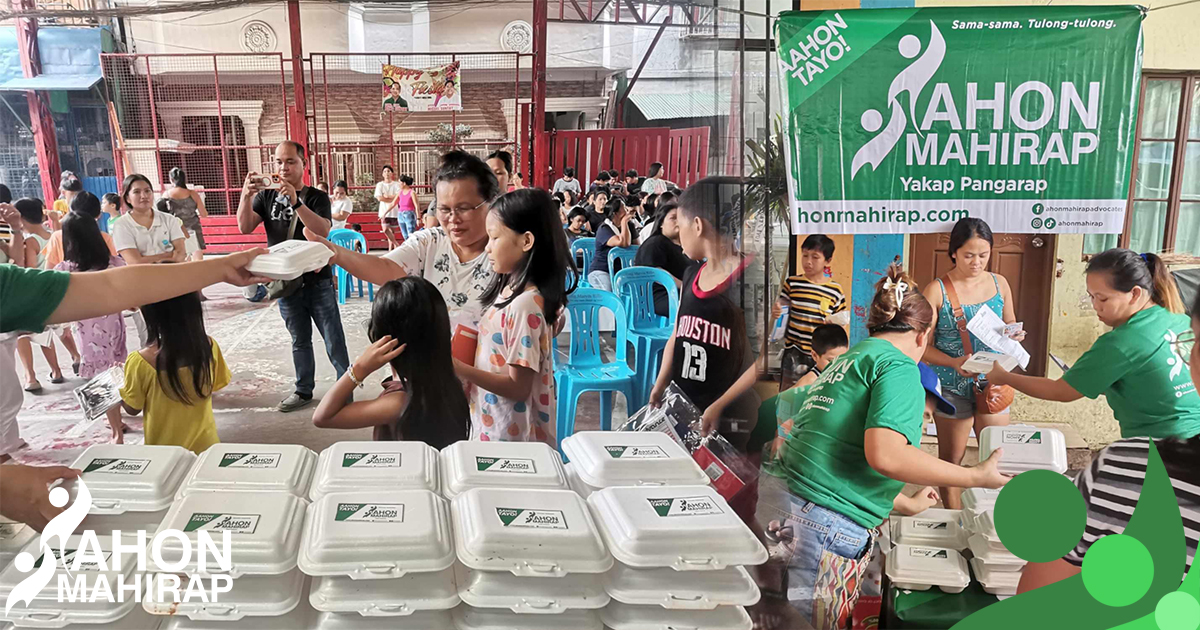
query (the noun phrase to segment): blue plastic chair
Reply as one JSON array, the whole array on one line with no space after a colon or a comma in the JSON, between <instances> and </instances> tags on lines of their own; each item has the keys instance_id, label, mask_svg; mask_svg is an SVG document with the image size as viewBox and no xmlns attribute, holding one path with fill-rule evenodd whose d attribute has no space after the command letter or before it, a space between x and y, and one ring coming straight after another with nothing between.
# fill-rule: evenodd
<instances>
[{"instance_id":1,"label":"blue plastic chair","mask_svg":"<svg viewBox=\"0 0 1200 630\"><path fill-rule=\"evenodd\" d=\"M626 309L629 334L635 346L635 370L637 375L635 391L638 408L645 405L660 369L663 350L674 329L679 303L679 295L673 277L663 269L639 266L623 269L614 275L614 292L620 296ZM654 311L654 285L660 285L666 290L669 302L669 314L665 319Z\"/></svg>"},{"instance_id":2,"label":"blue plastic chair","mask_svg":"<svg viewBox=\"0 0 1200 630\"><path fill-rule=\"evenodd\" d=\"M368 245L364 235L354 230L346 229L336 229L329 232L328 239L332 244L343 247L352 251L368 252ZM353 277L345 269L335 265L335 271L338 287L338 304L344 304L351 295ZM363 297L363 280L358 278L358 297ZM369 300L374 301L373 285L368 282Z\"/></svg>"},{"instance_id":3,"label":"blue plastic chair","mask_svg":"<svg viewBox=\"0 0 1200 630\"><path fill-rule=\"evenodd\" d=\"M571 256L577 259L582 258L582 264L580 268L580 276L579 287L589 287L587 280L588 271L592 260L595 255L595 238L591 237L584 237L575 240L571 245Z\"/></svg>"},{"instance_id":4,"label":"blue plastic chair","mask_svg":"<svg viewBox=\"0 0 1200 630\"><path fill-rule=\"evenodd\" d=\"M624 308L616 294L591 288L582 288L571 294L568 300L567 307L570 318L570 344L567 362L559 365L555 372L557 395L557 442L561 453L561 441L572 434L574 430L578 396L586 392L600 392L601 430L612 430L612 392L621 392L625 397L627 406L631 408L634 404L635 373L627 364L628 325ZM612 311L616 324L614 361L604 363L601 350L600 314L604 308Z\"/></svg>"},{"instance_id":5,"label":"blue plastic chair","mask_svg":"<svg viewBox=\"0 0 1200 630\"><path fill-rule=\"evenodd\" d=\"M610 277L615 277L618 271L628 269L634 266L633 262L638 249L637 245L628 247L614 247L609 250L607 261Z\"/></svg>"}]
</instances>

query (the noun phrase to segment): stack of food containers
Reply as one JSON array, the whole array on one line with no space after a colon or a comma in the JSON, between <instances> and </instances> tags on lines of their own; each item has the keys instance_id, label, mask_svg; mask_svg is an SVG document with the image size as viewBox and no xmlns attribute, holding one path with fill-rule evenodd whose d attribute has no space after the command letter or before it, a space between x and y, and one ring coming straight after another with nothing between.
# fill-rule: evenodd
<instances>
[{"instance_id":1,"label":"stack of food containers","mask_svg":"<svg viewBox=\"0 0 1200 630\"><path fill-rule=\"evenodd\" d=\"M565 468L570 487L585 499L592 493L605 487L630 486L703 485L708 483L708 477L687 451L668 435L655 431L585 431L569 436L562 441L563 453L572 461Z\"/></svg>"},{"instance_id":2,"label":"stack of food containers","mask_svg":"<svg viewBox=\"0 0 1200 630\"><path fill-rule=\"evenodd\" d=\"M964 523L971 534L967 541L973 556L971 566L986 591L1001 596L1010 596L1016 593L1024 561L1008 551L1000 540L994 521L994 507L1000 491L972 489L963 493ZM1067 473L1068 465L1065 436L1058 429L1037 427L1030 425L1011 425L1002 427L985 427L979 437L980 460L985 460L997 449L1004 449L998 468L1002 474L1013 476L1032 470L1048 470L1060 474Z\"/></svg>"},{"instance_id":3,"label":"stack of food containers","mask_svg":"<svg viewBox=\"0 0 1200 630\"><path fill-rule=\"evenodd\" d=\"M595 610L608 602L598 577L613 565L582 498L569 490L560 455L545 443L481 442L457 442L441 452L442 491L450 500L458 562L455 568L459 594L465 604L454 612L456 626L473 630L502 627L574 629L601 627Z\"/></svg>"},{"instance_id":4,"label":"stack of food containers","mask_svg":"<svg viewBox=\"0 0 1200 630\"><path fill-rule=\"evenodd\" d=\"M309 508L299 567L314 578L308 602L320 613L316 627L327 629L368 627L374 617L394 630L450 626L448 610L459 603L451 567L454 557L447 503L434 493L439 489L438 451L421 442L362 442L339 442L321 452L310 494L314 502Z\"/></svg>"},{"instance_id":5,"label":"stack of food containers","mask_svg":"<svg viewBox=\"0 0 1200 630\"><path fill-rule=\"evenodd\" d=\"M146 531L148 537L157 530L181 485L197 458L191 451L178 446L100 444L89 446L70 467L82 471L78 480L64 482L72 506L77 498L79 481L86 486L92 499L88 514L76 531L92 530L103 537L115 530L126 532Z\"/></svg>"},{"instance_id":6,"label":"stack of food containers","mask_svg":"<svg viewBox=\"0 0 1200 630\"><path fill-rule=\"evenodd\" d=\"M60 626L66 624L115 624L133 629L157 627L159 620L143 613L132 614L138 607L133 598L121 603L69 601L58 602L58 576L62 575L73 587L82 578L88 594L98 580L105 579L115 590L118 578L128 583L149 578L138 573L136 557L127 551L123 554L121 566L84 562L77 573L69 570L82 544L85 530L93 532L102 552L112 553L112 532L120 529L122 547L137 546L138 531L145 531L148 540L157 529L196 456L181 447L103 444L90 446L71 465L82 472L78 480L69 480L62 484L68 495L66 508L77 506L81 487L86 487L89 495L87 513L66 543L62 560L56 563L56 574L29 606L19 605L13 607L6 617L18 625ZM0 591L5 599L17 584L30 575L9 562L22 550L35 559L35 566L41 566L46 560L40 538L32 528L17 523L0 526L10 534L0 537L6 569L0 576ZM89 548L86 554L91 555L96 549Z\"/></svg>"},{"instance_id":7,"label":"stack of food containers","mask_svg":"<svg viewBox=\"0 0 1200 630\"><path fill-rule=\"evenodd\" d=\"M961 592L970 582L967 560L961 553L967 548L967 533L962 524L962 511L931 508L917 515L898 518L894 529L894 547L888 551L885 564L885 571L894 585L904 590L926 590L935 586L946 592L953 593Z\"/></svg>"},{"instance_id":8,"label":"stack of food containers","mask_svg":"<svg viewBox=\"0 0 1200 630\"><path fill-rule=\"evenodd\" d=\"M228 571L206 556L203 569L196 553L189 553L179 538L164 537L161 554L166 563L184 563L184 579L222 574L232 577L232 591L222 594L218 602L191 601L179 603L148 598L142 604L150 613L174 615L168 627L180 630L209 627L225 630L306 627L312 610L300 604L308 583L304 575L296 568L310 483L317 456L310 450L299 445L217 444L200 454L158 531L178 530L187 537L191 551L197 549L198 532L205 531L219 544L225 531L231 533ZM171 579L160 574L155 580ZM302 620L302 626L287 625Z\"/></svg>"},{"instance_id":9,"label":"stack of food containers","mask_svg":"<svg viewBox=\"0 0 1200 630\"><path fill-rule=\"evenodd\" d=\"M619 564L603 579L606 590L613 600L600 614L606 626L615 630L679 627L700 627L725 630L749 629L753 625L743 606L757 602L760 593L743 566L761 564L767 560L768 552L712 486L610 487L595 491L587 499L603 539Z\"/></svg>"}]
</instances>

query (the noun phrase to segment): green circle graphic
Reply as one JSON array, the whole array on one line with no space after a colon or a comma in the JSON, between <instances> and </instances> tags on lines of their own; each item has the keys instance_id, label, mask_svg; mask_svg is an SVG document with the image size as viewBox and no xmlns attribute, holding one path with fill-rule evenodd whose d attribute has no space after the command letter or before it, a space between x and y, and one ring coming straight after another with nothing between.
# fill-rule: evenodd
<instances>
[{"instance_id":1,"label":"green circle graphic","mask_svg":"<svg viewBox=\"0 0 1200 630\"><path fill-rule=\"evenodd\" d=\"M1053 229L1057 223L1055 218L1051 217L1045 219L1044 224L1045 229Z\"/></svg>"},{"instance_id":2,"label":"green circle graphic","mask_svg":"<svg viewBox=\"0 0 1200 630\"><path fill-rule=\"evenodd\" d=\"M1155 622L1161 630L1195 630L1200 627L1200 602L1192 595L1186 592L1176 591L1162 597L1156 607L1155 614Z\"/></svg>"},{"instance_id":3,"label":"green circle graphic","mask_svg":"<svg viewBox=\"0 0 1200 630\"><path fill-rule=\"evenodd\" d=\"M1083 533L1086 521L1086 507L1081 493L1069 479L1052 471L1035 470L1020 474L1005 485L997 500L995 512L996 529L1005 547L1015 555L1030 562L1047 562L1063 557L1077 544Z\"/></svg>"},{"instance_id":4,"label":"green circle graphic","mask_svg":"<svg viewBox=\"0 0 1200 630\"><path fill-rule=\"evenodd\" d=\"M1149 591L1153 578L1153 559L1144 545L1134 537L1123 534L1104 536L1092 544L1084 557L1082 568L1082 577L1085 588L1100 603L1115 607L1125 607L1138 601Z\"/></svg>"},{"instance_id":5,"label":"green circle graphic","mask_svg":"<svg viewBox=\"0 0 1200 630\"><path fill-rule=\"evenodd\" d=\"M1033 204L1032 211L1035 215L1041 215L1044 211L1044 205L1041 203Z\"/></svg>"},{"instance_id":6,"label":"green circle graphic","mask_svg":"<svg viewBox=\"0 0 1200 630\"><path fill-rule=\"evenodd\" d=\"M1031 222L1031 227L1035 229L1040 229L1043 223L1042 219L1038 218L1034 218Z\"/></svg>"}]
</instances>

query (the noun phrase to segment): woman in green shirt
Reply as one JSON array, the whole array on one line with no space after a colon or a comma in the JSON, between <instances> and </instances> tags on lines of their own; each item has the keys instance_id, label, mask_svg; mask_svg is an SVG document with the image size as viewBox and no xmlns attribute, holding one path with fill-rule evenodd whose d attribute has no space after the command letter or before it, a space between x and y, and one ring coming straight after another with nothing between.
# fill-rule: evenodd
<instances>
[{"instance_id":1,"label":"woman in green shirt","mask_svg":"<svg viewBox=\"0 0 1200 630\"><path fill-rule=\"evenodd\" d=\"M759 523L768 523L766 534L774 562L786 565L786 598L798 614L817 629L843 627L858 595L858 585L868 562L876 530L894 509L911 514L932 506L938 498L934 486L999 488L1008 480L997 471L1000 451L975 468L964 468L919 450L923 421L931 421L935 406L945 413L954 413L953 407L942 399L936 374L918 363L932 339L933 309L913 281L895 265L877 287L866 324L871 336L830 364L808 391L772 475L763 477L757 516ZM913 499L900 493L906 482L927 487Z\"/></svg>"},{"instance_id":2,"label":"woman in green shirt","mask_svg":"<svg viewBox=\"0 0 1200 630\"><path fill-rule=\"evenodd\" d=\"M1088 291L1098 318L1113 330L1102 335L1084 355L1058 380L1009 373L997 365L988 376L989 383L1010 385L1033 398L1070 403L1084 396L1094 399L1103 393L1120 426L1122 437L1187 438L1200 434L1200 399L1186 363L1173 349L1175 340L1189 331L1189 319L1184 314L1180 297L1163 261L1154 254L1139 254L1127 249L1111 249L1094 257L1088 264L1086 280Z\"/></svg>"}]
</instances>

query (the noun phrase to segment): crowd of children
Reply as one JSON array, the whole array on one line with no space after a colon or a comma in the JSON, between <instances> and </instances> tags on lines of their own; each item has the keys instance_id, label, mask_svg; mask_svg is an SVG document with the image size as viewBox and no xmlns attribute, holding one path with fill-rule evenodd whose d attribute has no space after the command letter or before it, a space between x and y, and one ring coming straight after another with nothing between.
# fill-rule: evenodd
<instances>
[{"instance_id":1,"label":"crowd of children","mask_svg":"<svg viewBox=\"0 0 1200 630\"><path fill-rule=\"evenodd\" d=\"M1059 381L1010 373L998 366L984 376L964 370L965 357L987 345L965 331L965 322L986 306L1010 325L1016 319L1012 291L1004 277L987 271L994 241L984 222L966 218L950 234L951 271L923 289L896 264L877 283L864 323L868 337L850 347L845 293L830 277L835 242L821 233L805 237L799 257L802 273L783 278L775 316L787 309L782 389L797 401L770 456L764 460L762 481L735 507L769 545L771 560L759 576L766 594L786 599L799 616L818 628L844 627L858 590L842 586L860 581L881 523L893 512L913 515L941 501L953 508L959 488L1000 488L1008 480L996 470L1002 449L974 467L961 466L968 432L1007 422L1007 408L987 407L986 387L1010 387L1040 399L1066 401L1105 394L1125 437L1192 438L1200 433L1200 399L1187 368L1195 333L1159 257L1117 249L1095 256L1088 265L1087 287L1100 321L1112 327ZM373 430L377 440L421 440L439 449L461 439L557 442L552 343L582 271L593 289L610 290L606 251L642 241L656 257L642 259L677 276L681 300L648 403L657 407L672 383L700 410L700 433L721 435L742 452L749 450L762 403L755 392L761 348L751 341L743 302L751 256L741 250L741 180L709 176L678 192L656 164L649 174L600 172L581 206L571 206L582 187L568 168L552 192L515 185L511 156L499 151L486 160L453 151L436 175L438 223L382 258L333 247L335 263L381 285L371 311L368 347L336 381L312 415L317 427ZM142 306L147 340L127 354L121 315L102 315L75 323L80 377L124 365L123 409L145 415L147 444L175 444L200 452L218 440L211 398L232 379L218 343L206 334L198 292ZM102 270L123 265L99 231L100 200L86 192L75 192L62 227L62 272ZM39 201L16 203L27 248L21 265L43 265L41 250L51 239ZM125 186L128 228L155 226L146 178L131 175ZM169 229L156 254L135 245L126 263L179 257L177 234ZM594 232L597 250L591 269L577 270L569 243ZM936 424L945 446L936 458L919 449L925 425ZM353 399L367 378L387 366L389 372L379 396ZM475 325L474 353L454 358L462 322ZM118 412L108 416L115 442L125 429ZM381 206L396 207L387 175ZM907 482L923 489L911 497L900 492Z\"/></svg>"}]
</instances>

